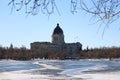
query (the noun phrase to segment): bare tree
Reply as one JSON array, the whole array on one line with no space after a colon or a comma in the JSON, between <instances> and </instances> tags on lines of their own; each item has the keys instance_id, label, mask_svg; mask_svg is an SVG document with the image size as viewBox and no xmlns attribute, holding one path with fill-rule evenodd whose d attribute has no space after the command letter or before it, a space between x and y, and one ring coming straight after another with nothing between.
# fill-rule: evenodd
<instances>
[{"instance_id":1,"label":"bare tree","mask_svg":"<svg viewBox=\"0 0 120 80\"><path fill-rule=\"evenodd\" d=\"M37 14L41 12L44 14L50 14L54 13L55 10L60 14L58 9L56 3L57 0L10 0L8 4L10 7L11 5L11 12L13 12L13 10L19 11L24 7L25 8L25 12L28 14L36 15ZM77 12L77 8L78 0L70 0L67 2L70 2L71 12L73 13ZM65 6L66 5L62 5L61 7Z\"/></svg>"},{"instance_id":2,"label":"bare tree","mask_svg":"<svg viewBox=\"0 0 120 80\"><path fill-rule=\"evenodd\" d=\"M55 0L11 0L8 5L11 6L11 11L12 13L15 8L16 11L20 11L23 7L25 8L25 12L28 14L36 15L40 12L44 13L42 14L48 13L46 14L50 14L54 13L55 8L58 12L58 10L55 2Z\"/></svg>"},{"instance_id":3,"label":"bare tree","mask_svg":"<svg viewBox=\"0 0 120 80\"><path fill-rule=\"evenodd\" d=\"M76 13L77 11L81 9L87 12L88 13L93 14L96 18L97 16L97 21L100 22L98 21L102 21L102 23L109 24L113 22L118 19L119 19L120 15L120 0L69 0L70 2L71 11L72 13ZM11 6L11 12L15 9L16 11L20 11L23 7L25 8L25 12L28 14L36 15L37 14L42 12L44 14L50 14L54 13L55 9L59 14L59 11L57 7L56 2L58 0L10 0L8 5ZM59 6L61 7L65 6L64 4L63 6Z\"/></svg>"},{"instance_id":4,"label":"bare tree","mask_svg":"<svg viewBox=\"0 0 120 80\"><path fill-rule=\"evenodd\" d=\"M93 14L93 15L98 17L98 21L101 21L109 23L109 24L113 22L118 19L119 19L120 15L120 0L88 0L91 2L89 3L84 1L86 0L80 0L80 5L83 10L89 13Z\"/></svg>"}]
</instances>

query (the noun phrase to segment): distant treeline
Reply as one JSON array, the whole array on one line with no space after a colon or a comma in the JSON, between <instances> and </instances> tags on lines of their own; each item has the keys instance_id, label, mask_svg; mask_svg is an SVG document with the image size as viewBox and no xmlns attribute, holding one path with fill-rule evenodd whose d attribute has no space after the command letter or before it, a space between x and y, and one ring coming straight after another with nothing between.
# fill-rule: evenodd
<instances>
[{"instance_id":1,"label":"distant treeline","mask_svg":"<svg viewBox=\"0 0 120 80\"><path fill-rule=\"evenodd\" d=\"M88 49L88 48L79 52L80 53L74 54L69 54L62 52L57 52L49 51L45 51L47 52L43 54L41 53L35 53L35 52L31 50L26 48L26 47L17 48L13 48L13 46L11 43L10 47L0 47L0 59L7 59L22 60L28 60L37 58L44 59L42 58L47 59L83 59L94 58L98 58L96 59L101 58L110 58L108 59L116 58L120 58L120 47L116 47L106 48L108 47L100 48Z\"/></svg>"},{"instance_id":2,"label":"distant treeline","mask_svg":"<svg viewBox=\"0 0 120 80\"><path fill-rule=\"evenodd\" d=\"M84 58L110 58L108 59L116 58L120 58L120 47L104 47L100 48L88 49L81 51L83 52L81 52L79 57Z\"/></svg>"}]
</instances>

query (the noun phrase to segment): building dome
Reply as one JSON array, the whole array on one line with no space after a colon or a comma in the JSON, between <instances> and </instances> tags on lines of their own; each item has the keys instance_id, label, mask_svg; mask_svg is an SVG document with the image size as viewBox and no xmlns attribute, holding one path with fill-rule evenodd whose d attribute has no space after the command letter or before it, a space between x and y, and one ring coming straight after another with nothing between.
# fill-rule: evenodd
<instances>
[{"instance_id":1,"label":"building dome","mask_svg":"<svg viewBox=\"0 0 120 80\"><path fill-rule=\"evenodd\" d=\"M60 27L58 23L55 29L54 28L53 34L63 34L63 31Z\"/></svg>"},{"instance_id":2,"label":"building dome","mask_svg":"<svg viewBox=\"0 0 120 80\"><path fill-rule=\"evenodd\" d=\"M65 43L64 40L64 35L63 31L60 27L58 23L57 25L53 32L52 37L52 43L57 43L58 44Z\"/></svg>"}]
</instances>

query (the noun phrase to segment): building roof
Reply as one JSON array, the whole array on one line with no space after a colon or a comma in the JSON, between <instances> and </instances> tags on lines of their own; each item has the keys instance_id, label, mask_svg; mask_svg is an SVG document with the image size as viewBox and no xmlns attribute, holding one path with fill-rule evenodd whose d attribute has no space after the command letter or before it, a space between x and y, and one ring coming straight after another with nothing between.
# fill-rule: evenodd
<instances>
[{"instance_id":1,"label":"building roof","mask_svg":"<svg viewBox=\"0 0 120 80\"><path fill-rule=\"evenodd\" d=\"M63 34L63 31L60 27L58 23L55 29L54 28L53 34Z\"/></svg>"}]
</instances>

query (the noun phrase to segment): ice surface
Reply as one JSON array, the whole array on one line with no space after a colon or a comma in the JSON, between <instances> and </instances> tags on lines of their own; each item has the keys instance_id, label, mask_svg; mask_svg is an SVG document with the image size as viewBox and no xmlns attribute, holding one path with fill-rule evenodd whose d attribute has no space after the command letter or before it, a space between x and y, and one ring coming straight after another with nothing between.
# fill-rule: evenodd
<instances>
[{"instance_id":1,"label":"ice surface","mask_svg":"<svg viewBox=\"0 0 120 80\"><path fill-rule=\"evenodd\" d=\"M104 59L97 59L91 60L83 59L81 60L33 60L25 61L7 60L0 60L0 80L120 80L120 59L116 59L111 61Z\"/></svg>"},{"instance_id":2,"label":"ice surface","mask_svg":"<svg viewBox=\"0 0 120 80\"><path fill-rule=\"evenodd\" d=\"M0 80L34 80L35 78L35 80L44 78L44 79L45 80L45 79L47 76L45 75L37 75L29 74L21 73L18 71L14 71L16 72L6 72L0 73Z\"/></svg>"},{"instance_id":3,"label":"ice surface","mask_svg":"<svg viewBox=\"0 0 120 80\"><path fill-rule=\"evenodd\" d=\"M35 64L42 66L44 69L62 69L61 66L51 65L40 63L37 61L32 64Z\"/></svg>"},{"instance_id":4,"label":"ice surface","mask_svg":"<svg viewBox=\"0 0 120 80\"><path fill-rule=\"evenodd\" d=\"M120 73L120 72L114 72L110 73L95 73L89 74L91 73L85 74L81 74L73 75L74 78L77 77L75 78L80 77L86 80L120 80L120 75L119 77Z\"/></svg>"}]
</instances>

